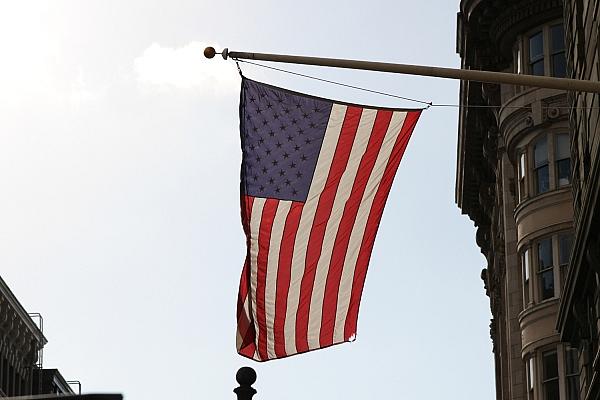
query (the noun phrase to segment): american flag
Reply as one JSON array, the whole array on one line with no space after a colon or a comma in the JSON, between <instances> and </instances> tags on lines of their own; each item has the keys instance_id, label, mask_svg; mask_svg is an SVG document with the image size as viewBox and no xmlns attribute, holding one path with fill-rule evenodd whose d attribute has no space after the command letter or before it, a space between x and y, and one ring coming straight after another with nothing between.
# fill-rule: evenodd
<instances>
[{"instance_id":1,"label":"american flag","mask_svg":"<svg viewBox=\"0 0 600 400\"><path fill-rule=\"evenodd\" d=\"M239 288L237 318L237 347L239 354L260 361L275 359L354 340L356 332L359 305L368 265L380 219L397 169L421 110L382 109L341 103L301 94L243 78L240 102L240 128L243 157L241 172L241 208L242 222L247 240L247 253Z\"/></svg>"}]
</instances>

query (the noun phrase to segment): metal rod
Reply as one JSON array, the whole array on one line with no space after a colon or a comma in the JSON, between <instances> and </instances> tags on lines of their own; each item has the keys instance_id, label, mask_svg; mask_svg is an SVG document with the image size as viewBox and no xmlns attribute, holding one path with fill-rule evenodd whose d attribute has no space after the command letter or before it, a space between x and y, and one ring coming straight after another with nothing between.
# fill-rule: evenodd
<instances>
[{"instance_id":1,"label":"metal rod","mask_svg":"<svg viewBox=\"0 0 600 400\"><path fill-rule=\"evenodd\" d=\"M426 66L342 59L300 56L277 54L231 51L224 49L222 53L223 59L231 58L300 64L375 71L435 77L500 84L507 84L538 87L574 91L600 93L600 82L594 81L510 73ZM203 54L208 58L213 58L216 53L213 47L207 47Z\"/></svg>"}]
</instances>

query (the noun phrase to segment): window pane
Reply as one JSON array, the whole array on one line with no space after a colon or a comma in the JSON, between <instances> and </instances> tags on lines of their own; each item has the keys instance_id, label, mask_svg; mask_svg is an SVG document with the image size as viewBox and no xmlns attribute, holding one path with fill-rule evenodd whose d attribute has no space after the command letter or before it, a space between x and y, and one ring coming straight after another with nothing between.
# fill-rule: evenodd
<instances>
[{"instance_id":1,"label":"window pane","mask_svg":"<svg viewBox=\"0 0 600 400\"><path fill-rule=\"evenodd\" d=\"M540 274L540 282L541 300L545 300L554 297L554 280L553 271L554 270L550 269Z\"/></svg>"},{"instance_id":2,"label":"window pane","mask_svg":"<svg viewBox=\"0 0 600 400\"><path fill-rule=\"evenodd\" d=\"M559 261L560 265L564 265L568 264L572 245L573 236L571 234L559 235Z\"/></svg>"},{"instance_id":3,"label":"window pane","mask_svg":"<svg viewBox=\"0 0 600 400\"><path fill-rule=\"evenodd\" d=\"M543 37L542 32L538 32L538 33L530 37L529 41L530 61L536 61L538 58L543 57Z\"/></svg>"},{"instance_id":4,"label":"window pane","mask_svg":"<svg viewBox=\"0 0 600 400\"><path fill-rule=\"evenodd\" d=\"M534 162L536 167L546 164L548 160L547 139L545 135L537 141L534 146Z\"/></svg>"},{"instance_id":5,"label":"window pane","mask_svg":"<svg viewBox=\"0 0 600 400\"><path fill-rule=\"evenodd\" d=\"M541 60L531 64L531 74L534 75L538 76L542 76L545 74L544 71L544 63L543 59Z\"/></svg>"},{"instance_id":6,"label":"window pane","mask_svg":"<svg viewBox=\"0 0 600 400\"><path fill-rule=\"evenodd\" d=\"M552 56L552 76L557 77L566 77L566 61L565 54L566 53L562 52Z\"/></svg>"},{"instance_id":7,"label":"window pane","mask_svg":"<svg viewBox=\"0 0 600 400\"><path fill-rule=\"evenodd\" d=\"M557 160L565 159L566 158L570 158L570 143L568 134L557 134L556 137L556 147L555 151Z\"/></svg>"},{"instance_id":8,"label":"window pane","mask_svg":"<svg viewBox=\"0 0 600 400\"><path fill-rule=\"evenodd\" d=\"M543 376L544 380L552 379L558 377L557 351L551 351L543 354Z\"/></svg>"},{"instance_id":9,"label":"window pane","mask_svg":"<svg viewBox=\"0 0 600 400\"><path fill-rule=\"evenodd\" d=\"M549 169L547 165L546 166L538 168L536 171L536 180L537 186L536 186L538 194L543 193L549 191Z\"/></svg>"},{"instance_id":10,"label":"window pane","mask_svg":"<svg viewBox=\"0 0 600 400\"><path fill-rule=\"evenodd\" d=\"M521 153L519 157L519 177L520 179L524 178L525 172L525 154L523 153Z\"/></svg>"},{"instance_id":11,"label":"window pane","mask_svg":"<svg viewBox=\"0 0 600 400\"><path fill-rule=\"evenodd\" d=\"M559 384L558 380L554 380L549 382L544 383L544 400L560 400L559 393Z\"/></svg>"},{"instance_id":12,"label":"window pane","mask_svg":"<svg viewBox=\"0 0 600 400\"><path fill-rule=\"evenodd\" d=\"M567 400L579 400L579 378L576 374L575 376L571 376L567 377L566 381L567 383Z\"/></svg>"},{"instance_id":13,"label":"window pane","mask_svg":"<svg viewBox=\"0 0 600 400\"><path fill-rule=\"evenodd\" d=\"M564 35L564 29L562 24L551 27L551 49L553 53L557 51L564 50L565 46Z\"/></svg>"},{"instance_id":14,"label":"window pane","mask_svg":"<svg viewBox=\"0 0 600 400\"><path fill-rule=\"evenodd\" d=\"M535 375L534 366L534 360L535 359L531 358L527 360L527 378L528 390L533 390L534 384Z\"/></svg>"},{"instance_id":15,"label":"window pane","mask_svg":"<svg viewBox=\"0 0 600 400\"><path fill-rule=\"evenodd\" d=\"M523 265L525 281L527 281L529 278L529 250L527 249L522 255L522 265Z\"/></svg>"},{"instance_id":16,"label":"window pane","mask_svg":"<svg viewBox=\"0 0 600 400\"><path fill-rule=\"evenodd\" d=\"M538 270L541 271L552 266L552 244L551 237L543 240L538 243L538 260L539 266Z\"/></svg>"},{"instance_id":17,"label":"window pane","mask_svg":"<svg viewBox=\"0 0 600 400\"><path fill-rule=\"evenodd\" d=\"M565 350L565 355L566 373L567 375L574 374L578 373L577 353L577 349L569 346L567 346Z\"/></svg>"},{"instance_id":18,"label":"window pane","mask_svg":"<svg viewBox=\"0 0 600 400\"><path fill-rule=\"evenodd\" d=\"M558 186L564 186L569 184L570 182L570 159L564 159L557 162L557 172Z\"/></svg>"}]
</instances>

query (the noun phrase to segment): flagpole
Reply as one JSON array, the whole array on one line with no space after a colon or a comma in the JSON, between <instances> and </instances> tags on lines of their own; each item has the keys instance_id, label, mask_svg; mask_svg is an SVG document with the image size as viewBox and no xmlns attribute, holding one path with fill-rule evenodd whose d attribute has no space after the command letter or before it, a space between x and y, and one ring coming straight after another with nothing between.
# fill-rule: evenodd
<instances>
[{"instance_id":1,"label":"flagpole","mask_svg":"<svg viewBox=\"0 0 600 400\"><path fill-rule=\"evenodd\" d=\"M244 52L236 51L229 51L226 47L220 54L225 58L254 60L311 65L385 72L435 77L500 84L507 84L538 87L583 92L600 93L600 82L594 81L531 75L501 72L459 69L439 67L366 61L343 59L301 56L278 54ZM213 58L217 53L213 47L208 47L203 51L206 58Z\"/></svg>"}]
</instances>

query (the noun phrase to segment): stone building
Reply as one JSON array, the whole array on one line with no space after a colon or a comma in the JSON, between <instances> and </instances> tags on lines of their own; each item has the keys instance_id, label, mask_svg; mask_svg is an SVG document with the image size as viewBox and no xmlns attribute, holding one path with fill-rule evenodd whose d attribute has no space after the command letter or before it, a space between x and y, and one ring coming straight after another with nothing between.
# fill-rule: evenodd
<instances>
[{"instance_id":1,"label":"stone building","mask_svg":"<svg viewBox=\"0 0 600 400\"><path fill-rule=\"evenodd\" d=\"M592 264L597 266L598 235L589 237L591 230L598 229L597 202L598 182L597 163L588 154L598 151L597 110L571 111L571 104L580 107L597 105L597 95L581 94L574 95L557 90L462 81L460 91L461 108L459 118L458 160L456 183L456 201L461 210L473 220L477 228L476 241L487 261L482 274L493 317L490 327L495 362L497 399L596 399L587 395L587 389L595 380L593 361L597 347L592 331L597 332L598 279ZM461 0L458 17L457 46L463 68L560 77L571 75L597 80L597 24L598 2L576 0ZM593 161L596 166L595 179L591 174Z\"/></svg>"},{"instance_id":2,"label":"stone building","mask_svg":"<svg viewBox=\"0 0 600 400\"><path fill-rule=\"evenodd\" d=\"M574 107L570 115L570 123L572 135L571 152L573 170L572 179L575 234L569 269L559 310L557 326L561 334L561 340L572 343L578 350L578 367L580 371L580 400L600 399L600 349L598 343L600 324L600 193L600 154L599 99L598 94L580 93L571 93L570 102ZM600 5L598 1L582 0L564 0L564 20L566 35L566 51L571 78L599 81L599 37Z\"/></svg>"},{"instance_id":3,"label":"stone building","mask_svg":"<svg viewBox=\"0 0 600 400\"><path fill-rule=\"evenodd\" d=\"M47 341L41 330L19 302L8 286L0 276L0 397L7 397L46 394L73 394L74 392L57 370L51 369L43 369L41 362L41 352Z\"/></svg>"}]
</instances>

